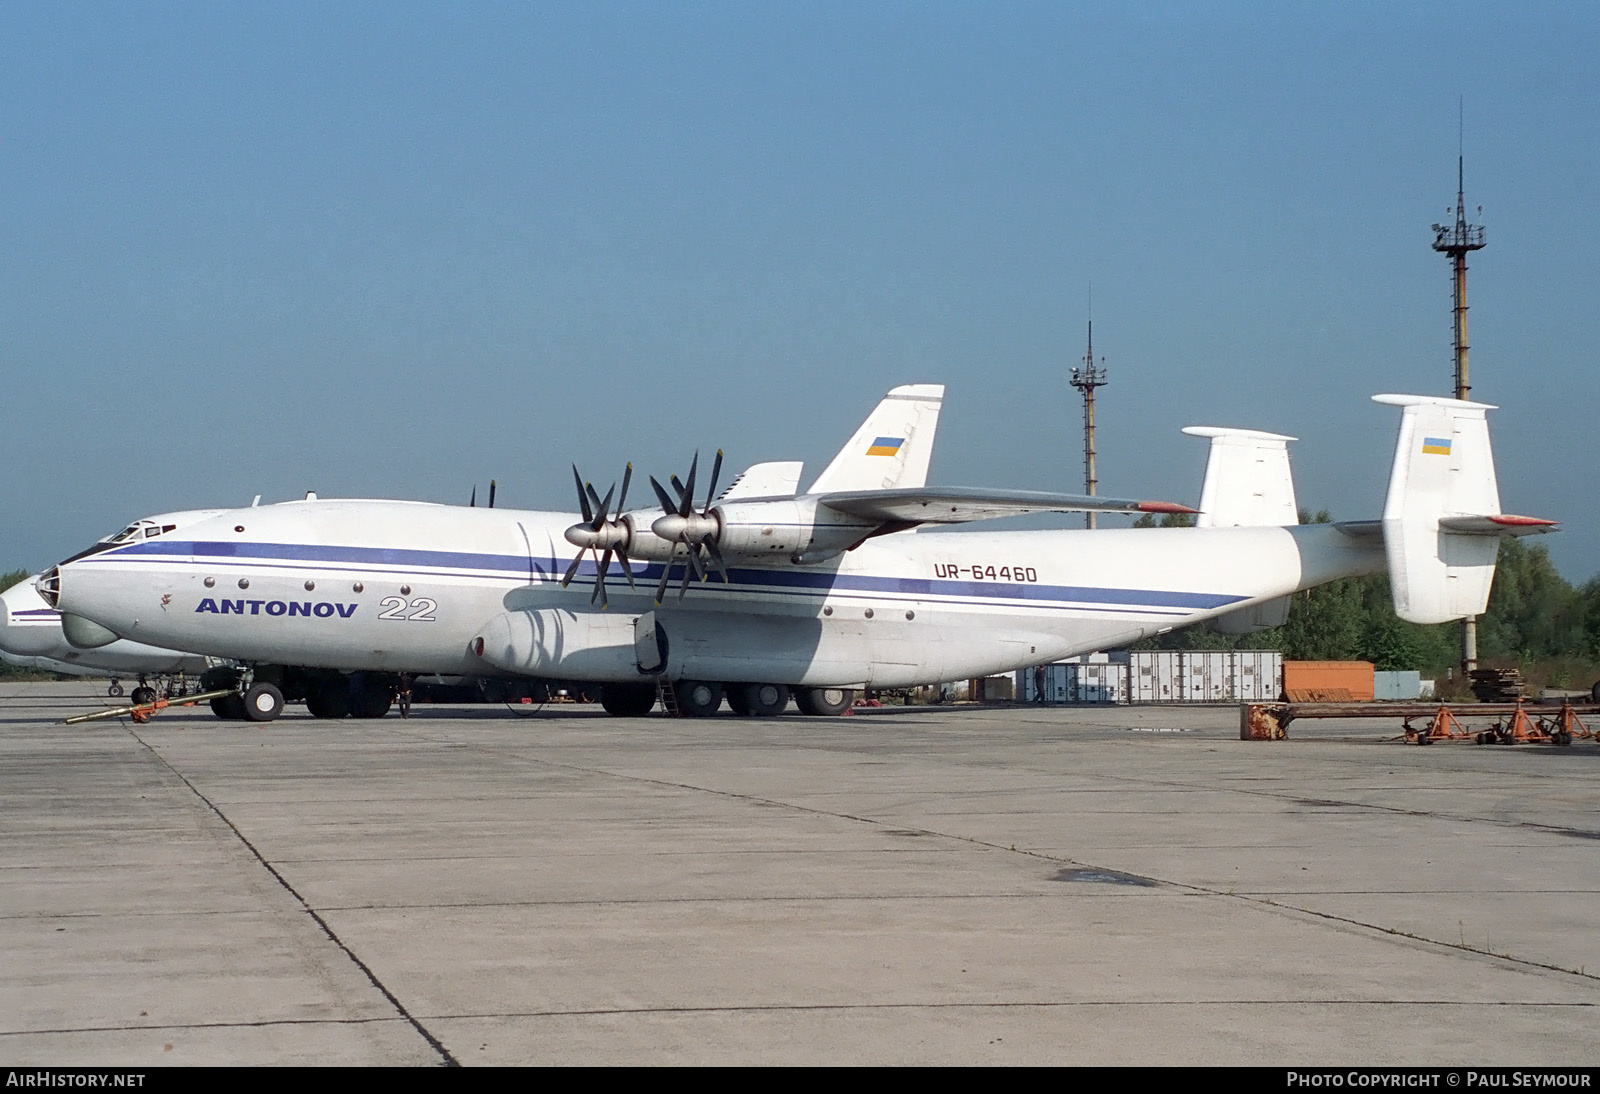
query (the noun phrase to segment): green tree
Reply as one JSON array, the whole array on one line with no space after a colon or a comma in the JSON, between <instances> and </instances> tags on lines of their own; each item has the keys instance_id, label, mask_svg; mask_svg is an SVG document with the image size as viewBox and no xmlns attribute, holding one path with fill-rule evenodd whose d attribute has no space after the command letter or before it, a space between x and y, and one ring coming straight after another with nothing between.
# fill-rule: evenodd
<instances>
[{"instance_id":1,"label":"green tree","mask_svg":"<svg viewBox=\"0 0 1600 1094\"><path fill-rule=\"evenodd\" d=\"M1479 624L1480 657L1538 660L1581 651L1585 644L1585 606L1579 594L1557 573L1543 544L1529 544L1515 537L1501 541L1495 577L1487 609Z\"/></svg>"}]
</instances>

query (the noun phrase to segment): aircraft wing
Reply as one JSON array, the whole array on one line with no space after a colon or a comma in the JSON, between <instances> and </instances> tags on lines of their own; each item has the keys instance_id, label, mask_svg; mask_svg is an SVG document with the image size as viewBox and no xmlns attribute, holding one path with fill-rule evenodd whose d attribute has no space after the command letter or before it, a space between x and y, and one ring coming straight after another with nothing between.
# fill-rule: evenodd
<instances>
[{"instance_id":1,"label":"aircraft wing","mask_svg":"<svg viewBox=\"0 0 1600 1094\"><path fill-rule=\"evenodd\" d=\"M909 525L926 523L953 524L1040 512L1110 511L1114 512L1195 513L1194 509L1172 502L1122 499L1095 496L991 489L922 487L912 488L825 493L818 495L817 501L835 510L861 519Z\"/></svg>"}]
</instances>

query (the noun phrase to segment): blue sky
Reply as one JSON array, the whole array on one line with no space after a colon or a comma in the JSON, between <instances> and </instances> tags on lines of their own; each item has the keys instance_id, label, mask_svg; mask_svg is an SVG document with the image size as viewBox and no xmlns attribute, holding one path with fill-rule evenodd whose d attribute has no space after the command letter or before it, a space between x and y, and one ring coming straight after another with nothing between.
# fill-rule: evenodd
<instances>
[{"instance_id":1,"label":"blue sky","mask_svg":"<svg viewBox=\"0 0 1600 1094\"><path fill-rule=\"evenodd\" d=\"M1504 408L1492 416L1504 508L1566 522L1546 543L1569 580L1600 574L1600 518L1593 503L1600 224L1600 9L1591 4L339 4L10 4L0 11L0 332L8 390L0 567L43 567L144 512L300 496L391 496L455 502L497 477L503 505L572 508L570 462L604 485L628 462L662 478L721 446L733 468L769 458L825 462L887 387L915 381L949 385L932 478L939 483L1074 491L1081 487L1080 407L1066 374L1082 355L1091 282L1097 347L1111 373L1099 401L1102 493L1195 501L1205 453L1183 424L1239 425L1290 433L1301 503L1351 519L1378 515L1394 438L1395 412L1367 401L1374 391L1450 392L1449 269L1429 243L1455 197L1458 102L1464 102L1467 200L1489 233L1470 270L1473 395Z\"/></svg>"}]
</instances>

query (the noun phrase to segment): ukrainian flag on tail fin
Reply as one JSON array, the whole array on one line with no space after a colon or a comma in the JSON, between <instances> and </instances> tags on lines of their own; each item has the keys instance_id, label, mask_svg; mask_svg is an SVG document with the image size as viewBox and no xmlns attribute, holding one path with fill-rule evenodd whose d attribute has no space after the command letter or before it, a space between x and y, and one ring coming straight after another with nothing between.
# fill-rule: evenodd
<instances>
[{"instance_id":1,"label":"ukrainian flag on tail fin","mask_svg":"<svg viewBox=\"0 0 1600 1094\"><path fill-rule=\"evenodd\" d=\"M925 487L934 438L944 390L942 385L905 385L891 389L812 484L807 493L823 493Z\"/></svg>"}]
</instances>

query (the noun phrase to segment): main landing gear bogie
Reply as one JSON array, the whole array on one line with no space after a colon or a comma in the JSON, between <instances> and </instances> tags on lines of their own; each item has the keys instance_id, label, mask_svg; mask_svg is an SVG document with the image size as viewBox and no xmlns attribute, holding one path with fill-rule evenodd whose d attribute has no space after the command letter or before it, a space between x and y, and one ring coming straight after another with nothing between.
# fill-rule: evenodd
<instances>
[{"instance_id":1,"label":"main landing gear bogie","mask_svg":"<svg viewBox=\"0 0 1600 1094\"><path fill-rule=\"evenodd\" d=\"M674 695L679 712L685 716L694 717L710 716L718 711L722 704L724 696L724 687L721 683L704 681L682 680L674 684Z\"/></svg>"},{"instance_id":2,"label":"main landing gear bogie","mask_svg":"<svg viewBox=\"0 0 1600 1094\"><path fill-rule=\"evenodd\" d=\"M616 717L644 717L652 711L657 701L657 686L653 683L617 683L601 685L600 690L600 703L607 713Z\"/></svg>"},{"instance_id":3,"label":"main landing gear bogie","mask_svg":"<svg viewBox=\"0 0 1600 1094\"><path fill-rule=\"evenodd\" d=\"M784 714L792 697L802 714L817 716L839 716L852 708L856 693L853 689L817 687L791 687L785 684L737 682L732 683L680 680L671 685L678 712L684 716L703 717L717 712L724 697L733 714L743 717L772 717Z\"/></svg>"},{"instance_id":4,"label":"main landing gear bogie","mask_svg":"<svg viewBox=\"0 0 1600 1094\"><path fill-rule=\"evenodd\" d=\"M825 687L804 687L793 690L796 704L802 714L814 716L840 716L852 708L856 695L854 689Z\"/></svg>"},{"instance_id":5,"label":"main landing gear bogie","mask_svg":"<svg viewBox=\"0 0 1600 1094\"><path fill-rule=\"evenodd\" d=\"M790 690L786 685L776 684L750 683L729 685L726 690L729 706L737 714L747 717L771 717L783 713L789 702Z\"/></svg>"}]
</instances>

